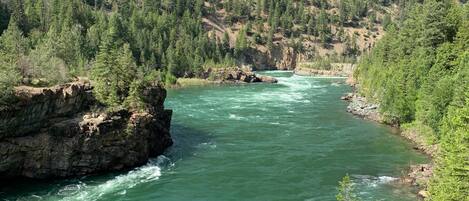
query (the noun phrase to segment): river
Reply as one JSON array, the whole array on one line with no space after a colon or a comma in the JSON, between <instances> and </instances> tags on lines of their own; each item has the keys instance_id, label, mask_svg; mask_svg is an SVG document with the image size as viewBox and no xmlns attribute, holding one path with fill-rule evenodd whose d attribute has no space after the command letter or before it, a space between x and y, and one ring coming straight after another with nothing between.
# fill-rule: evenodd
<instances>
[{"instance_id":1,"label":"river","mask_svg":"<svg viewBox=\"0 0 469 201\"><path fill-rule=\"evenodd\" d=\"M260 72L279 78L279 84L254 84L194 87L169 91L165 107L175 109L172 124L172 133L175 143L164 155L152 160L145 166L126 172L61 181L13 184L0 191L0 198L7 200L86 200L125 201L129 200L192 201L223 201L227 200L272 201L281 200L334 201L339 180L348 173L351 177L355 193L364 201L384 200L389 201L404 201L417 200L411 188L396 185L395 181L410 164L424 162L428 160L425 156L412 150L411 145L393 132L391 128L357 118L345 112L346 103L339 100L340 96L350 91L350 87L346 86L343 79L335 78L317 78L296 76L289 72Z\"/></svg>"}]
</instances>

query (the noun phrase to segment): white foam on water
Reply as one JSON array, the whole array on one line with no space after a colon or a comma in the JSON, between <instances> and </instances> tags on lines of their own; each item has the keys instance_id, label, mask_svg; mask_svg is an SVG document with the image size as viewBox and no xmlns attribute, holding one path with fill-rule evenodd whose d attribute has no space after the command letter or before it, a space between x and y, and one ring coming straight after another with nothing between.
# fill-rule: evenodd
<instances>
[{"instance_id":1,"label":"white foam on water","mask_svg":"<svg viewBox=\"0 0 469 201\"><path fill-rule=\"evenodd\" d=\"M135 169L125 174L117 176L109 180L104 183L96 185L87 185L84 183L80 183L73 185L68 185L59 190L58 196L62 197L62 201L76 201L80 200L94 201L99 200L105 195L113 194L124 195L126 194L128 189L134 188L137 185L153 181L158 180L162 174L161 171L161 166L168 165L170 162L168 158L163 156L161 156L156 159L151 160L149 163L141 167Z\"/></svg>"},{"instance_id":2,"label":"white foam on water","mask_svg":"<svg viewBox=\"0 0 469 201\"><path fill-rule=\"evenodd\" d=\"M353 177L357 179L358 184L363 185L374 188L379 186L380 185L384 184L388 184L397 180L398 180L398 178L387 176L378 176L378 177L366 175L354 175Z\"/></svg>"},{"instance_id":3,"label":"white foam on water","mask_svg":"<svg viewBox=\"0 0 469 201\"><path fill-rule=\"evenodd\" d=\"M234 114L229 114L229 119L237 120L241 120L245 118L243 117L241 117Z\"/></svg>"},{"instance_id":4,"label":"white foam on water","mask_svg":"<svg viewBox=\"0 0 469 201\"><path fill-rule=\"evenodd\" d=\"M398 180L398 178L387 176L381 176L379 177L378 178L380 183L388 183Z\"/></svg>"},{"instance_id":5,"label":"white foam on water","mask_svg":"<svg viewBox=\"0 0 469 201\"><path fill-rule=\"evenodd\" d=\"M202 147L206 147L212 149L216 149L217 147L217 145L213 142L204 142L206 143L201 143L200 146Z\"/></svg>"}]
</instances>

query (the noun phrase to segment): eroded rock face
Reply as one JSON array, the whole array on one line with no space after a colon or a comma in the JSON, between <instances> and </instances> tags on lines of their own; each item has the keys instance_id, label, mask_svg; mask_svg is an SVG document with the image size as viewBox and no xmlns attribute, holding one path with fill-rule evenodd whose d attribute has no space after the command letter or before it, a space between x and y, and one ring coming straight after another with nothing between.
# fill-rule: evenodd
<instances>
[{"instance_id":1,"label":"eroded rock face","mask_svg":"<svg viewBox=\"0 0 469 201\"><path fill-rule=\"evenodd\" d=\"M88 109L88 108L92 101L91 94L91 87L89 84L82 82L75 82L59 86L47 88L18 87L16 90L16 95L18 99L17 103L8 108L3 109L0 113L0 140L6 137L10 137L21 136L40 129L48 123L47 119L72 115L80 111Z\"/></svg>"},{"instance_id":2,"label":"eroded rock face","mask_svg":"<svg viewBox=\"0 0 469 201\"><path fill-rule=\"evenodd\" d=\"M172 111L164 109L163 104L167 92L160 86L149 87L145 92L145 97L151 100L149 109L144 112L132 112L125 110L109 113L95 113L87 112L87 105L90 101L89 88L83 84L75 83L52 89L44 89L40 92L34 93L27 93L27 101L18 103L12 111L18 112L1 116L0 149L0 179L19 177L46 179L51 178L77 176L101 172L127 169L146 163L149 158L160 155L172 142L169 131ZM23 129L31 125L32 128Z\"/></svg>"},{"instance_id":3,"label":"eroded rock face","mask_svg":"<svg viewBox=\"0 0 469 201\"><path fill-rule=\"evenodd\" d=\"M297 64L298 56L296 52L290 47L285 47L281 45L277 45L272 51L256 49L250 49L248 53L245 54L245 63L252 64L255 70L294 70Z\"/></svg>"}]
</instances>

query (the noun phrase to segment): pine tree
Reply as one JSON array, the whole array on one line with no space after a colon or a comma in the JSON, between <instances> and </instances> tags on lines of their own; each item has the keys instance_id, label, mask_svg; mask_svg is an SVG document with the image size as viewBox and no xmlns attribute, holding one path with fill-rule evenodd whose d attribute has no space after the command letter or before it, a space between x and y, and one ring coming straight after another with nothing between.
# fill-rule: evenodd
<instances>
[{"instance_id":1,"label":"pine tree","mask_svg":"<svg viewBox=\"0 0 469 201\"><path fill-rule=\"evenodd\" d=\"M114 70L113 68L117 66L116 57L116 48L114 45L115 29L110 28L105 39L101 45L98 53L96 57L96 60L91 72L91 77L94 82L94 94L98 101L108 106L115 107L120 105L118 94L118 86Z\"/></svg>"},{"instance_id":2,"label":"pine tree","mask_svg":"<svg viewBox=\"0 0 469 201\"><path fill-rule=\"evenodd\" d=\"M7 5L2 2L0 2L0 36L3 32L8 26L10 19L10 14L8 10Z\"/></svg>"},{"instance_id":3,"label":"pine tree","mask_svg":"<svg viewBox=\"0 0 469 201\"><path fill-rule=\"evenodd\" d=\"M467 170L467 158L469 158L469 98L469 84L467 80L469 79L469 53L463 53L460 65L462 71L457 75L458 83L456 86L456 91L454 99L449 108L447 113L442 122L441 131L442 137L440 145L441 153L437 159L437 167L434 178L430 185L431 199L438 201L449 200L447 201L466 200L469 192L469 173Z\"/></svg>"},{"instance_id":4,"label":"pine tree","mask_svg":"<svg viewBox=\"0 0 469 201\"><path fill-rule=\"evenodd\" d=\"M29 31L29 27L26 15L25 14L24 8L24 4L23 0L14 0L11 2L12 6L12 12L10 21L14 21L15 23L18 27L23 33L28 33Z\"/></svg>"},{"instance_id":5,"label":"pine tree","mask_svg":"<svg viewBox=\"0 0 469 201\"><path fill-rule=\"evenodd\" d=\"M142 93L144 83L140 80L136 79L137 80L133 80L131 84L130 83L129 93L124 102L124 106L132 110L136 110L137 111L142 110L145 108L145 104L143 99L141 95Z\"/></svg>"},{"instance_id":6,"label":"pine tree","mask_svg":"<svg viewBox=\"0 0 469 201\"><path fill-rule=\"evenodd\" d=\"M324 9L320 11L320 15L319 15L316 29L318 30L320 40L323 45L326 45L331 42L331 30L329 24L328 16Z\"/></svg>"},{"instance_id":7,"label":"pine tree","mask_svg":"<svg viewBox=\"0 0 469 201\"><path fill-rule=\"evenodd\" d=\"M129 88L132 82L136 79L137 75L137 66L132 55L129 44L125 44L120 50L117 56L116 66L113 69L113 74L116 74L115 79L117 82L118 94L120 99L123 100L128 94Z\"/></svg>"},{"instance_id":8,"label":"pine tree","mask_svg":"<svg viewBox=\"0 0 469 201\"><path fill-rule=\"evenodd\" d=\"M230 52L231 52L230 41L229 35L227 31L225 31L222 39L222 43L223 51L225 55Z\"/></svg>"},{"instance_id":9,"label":"pine tree","mask_svg":"<svg viewBox=\"0 0 469 201\"><path fill-rule=\"evenodd\" d=\"M238 36L236 40L234 53L236 57L240 57L248 48L248 43L246 33L246 28L242 28L238 34Z\"/></svg>"},{"instance_id":10,"label":"pine tree","mask_svg":"<svg viewBox=\"0 0 469 201\"><path fill-rule=\"evenodd\" d=\"M20 80L20 76L16 65L15 64L16 59L6 54L0 49L0 110L4 107L8 106L10 103L14 101L14 88L12 88L18 84Z\"/></svg>"},{"instance_id":11,"label":"pine tree","mask_svg":"<svg viewBox=\"0 0 469 201\"><path fill-rule=\"evenodd\" d=\"M273 28L272 27L269 31L267 38L267 45L270 51L271 50L272 50L274 46L273 42L274 34L275 33Z\"/></svg>"}]
</instances>

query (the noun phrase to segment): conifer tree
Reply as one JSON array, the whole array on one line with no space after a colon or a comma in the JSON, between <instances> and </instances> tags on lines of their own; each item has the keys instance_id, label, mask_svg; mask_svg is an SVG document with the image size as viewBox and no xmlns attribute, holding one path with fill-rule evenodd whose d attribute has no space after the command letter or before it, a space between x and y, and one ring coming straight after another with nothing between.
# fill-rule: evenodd
<instances>
[{"instance_id":1,"label":"conifer tree","mask_svg":"<svg viewBox=\"0 0 469 201\"><path fill-rule=\"evenodd\" d=\"M248 47L248 43L246 33L246 28L242 28L240 31L236 40L234 53L236 57L240 57L244 52L245 51L246 51Z\"/></svg>"}]
</instances>

